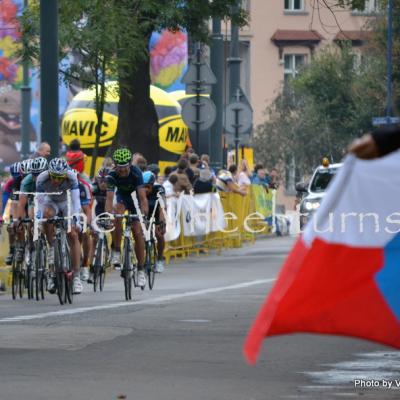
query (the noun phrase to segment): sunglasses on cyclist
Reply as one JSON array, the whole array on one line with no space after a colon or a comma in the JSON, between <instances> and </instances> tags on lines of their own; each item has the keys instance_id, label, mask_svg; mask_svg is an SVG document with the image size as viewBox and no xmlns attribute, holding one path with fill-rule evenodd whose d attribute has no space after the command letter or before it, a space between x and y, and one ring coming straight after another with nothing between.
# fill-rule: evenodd
<instances>
[{"instance_id":1,"label":"sunglasses on cyclist","mask_svg":"<svg viewBox=\"0 0 400 400\"><path fill-rule=\"evenodd\" d=\"M54 180L64 180L66 177L66 175L58 175L50 173L50 177Z\"/></svg>"}]
</instances>

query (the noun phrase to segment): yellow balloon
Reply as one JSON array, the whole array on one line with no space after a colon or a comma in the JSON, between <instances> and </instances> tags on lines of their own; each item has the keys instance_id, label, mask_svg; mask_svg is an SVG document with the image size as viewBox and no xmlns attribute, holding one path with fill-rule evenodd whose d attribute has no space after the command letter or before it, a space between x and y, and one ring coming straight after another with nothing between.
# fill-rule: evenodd
<instances>
[{"instance_id":1,"label":"yellow balloon","mask_svg":"<svg viewBox=\"0 0 400 400\"><path fill-rule=\"evenodd\" d=\"M188 129L181 117L181 106L174 96L155 86L150 86L150 96L155 104L159 120L159 142L161 158L158 163L162 166L176 162L180 155L185 151L187 143L190 142ZM97 119L94 105L95 89L80 91L70 103L63 117L61 130L63 142L68 145L75 139L79 139L82 149L88 156L84 171L90 170L92 152L95 144ZM107 87L107 92L99 145L99 157L96 164L96 168L100 167L107 150L112 143L118 125L118 103L117 82L108 82Z\"/></svg>"}]
</instances>

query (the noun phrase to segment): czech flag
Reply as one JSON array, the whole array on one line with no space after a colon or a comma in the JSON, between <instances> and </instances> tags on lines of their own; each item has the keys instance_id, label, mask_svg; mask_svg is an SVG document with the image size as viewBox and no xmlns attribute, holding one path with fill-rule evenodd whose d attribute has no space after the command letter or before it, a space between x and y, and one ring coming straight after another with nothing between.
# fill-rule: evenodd
<instances>
[{"instance_id":1,"label":"czech flag","mask_svg":"<svg viewBox=\"0 0 400 400\"><path fill-rule=\"evenodd\" d=\"M287 258L276 283L251 327L244 345L244 354L249 363L256 362L264 337L300 332L305 333L331 334L358 337L400 348L400 152L394 152L383 158L365 161L347 155L343 165L330 185L324 200Z\"/></svg>"}]
</instances>

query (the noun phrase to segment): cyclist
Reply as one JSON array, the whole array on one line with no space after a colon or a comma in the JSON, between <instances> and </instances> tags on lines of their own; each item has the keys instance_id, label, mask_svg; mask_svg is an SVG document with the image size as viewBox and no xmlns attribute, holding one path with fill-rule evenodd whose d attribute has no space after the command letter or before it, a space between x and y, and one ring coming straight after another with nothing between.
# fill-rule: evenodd
<instances>
[{"instance_id":1,"label":"cyclist","mask_svg":"<svg viewBox=\"0 0 400 400\"><path fill-rule=\"evenodd\" d=\"M92 191L93 197L95 201L95 216L97 217L105 212L105 207L107 191L107 183L106 176L110 173L111 169L107 167L102 167L98 172L96 177L92 185ZM93 253L97 242L97 238L96 231L93 231L93 239L91 248L92 250L89 260L93 260ZM91 271L89 276L88 283L93 283L93 274Z\"/></svg>"},{"instance_id":2,"label":"cyclist","mask_svg":"<svg viewBox=\"0 0 400 400\"><path fill-rule=\"evenodd\" d=\"M127 210L132 214L137 214L139 210L136 210L132 197L132 193L136 191L140 205L141 211L144 216L148 215L148 205L145 188L143 186L143 175L139 168L131 164L132 155L129 149L125 148L119 148L113 154L113 159L115 167L107 177L107 193L105 211L110 213L114 210L117 214L122 214ZM144 263L144 238L138 218L133 222L132 231L135 242L135 251L138 264L138 286L145 286L146 282L146 277L143 269ZM114 223L116 228L113 232L113 251L111 263L117 265L121 265L121 253L120 249L122 236L122 219L116 219ZM116 203L113 209L114 193L116 190Z\"/></svg>"},{"instance_id":3,"label":"cyclist","mask_svg":"<svg viewBox=\"0 0 400 400\"><path fill-rule=\"evenodd\" d=\"M23 192L28 193L34 193L36 190L36 179L41 173L47 169L48 163L45 157L39 157L32 160L30 164L30 173L22 181L20 186L20 190L21 194L19 195L17 216L18 216L17 223L28 215L32 220L34 217L34 195L23 194ZM22 261L23 253L23 247L19 246L16 252L17 261ZM22 226L19 224L18 235L18 239L21 244L24 238Z\"/></svg>"},{"instance_id":4,"label":"cyclist","mask_svg":"<svg viewBox=\"0 0 400 400\"><path fill-rule=\"evenodd\" d=\"M16 230L16 226L15 221L11 220L14 218L17 218L18 212L18 203L19 195L15 193L20 191L21 183L25 175L29 174L29 169L31 160L23 160L25 161L13 163L10 167L10 171L11 177L6 183L3 190L3 194L2 198L3 204L3 208L2 212L3 214L8 200L9 199L11 200L10 209L10 219L11 223L8 225L7 229L9 237L9 253L5 261L7 265L11 265L13 258L15 250Z\"/></svg>"},{"instance_id":5,"label":"cyclist","mask_svg":"<svg viewBox=\"0 0 400 400\"><path fill-rule=\"evenodd\" d=\"M71 169L75 170L77 174L79 191L80 195L80 200L82 211L86 216L87 220L87 225L90 226L92 218L92 197L91 184L87 182L88 177L83 173L84 167L84 152L80 151L71 151L67 152L66 157L67 162ZM89 278L89 271L90 257L92 253L92 243L90 233L87 231L80 234L79 238L82 245L83 255L81 273L81 279L86 282Z\"/></svg>"},{"instance_id":6,"label":"cyclist","mask_svg":"<svg viewBox=\"0 0 400 400\"><path fill-rule=\"evenodd\" d=\"M95 180L92 185L92 190L93 196L96 201L95 211L95 215L97 216L105 212L105 207L107 192L107 177L111 171L111 168L106 167L102 167L98 172Z\"/></svg>"},{"instance_id":7,"label":"cyclist","mask_svg":"<svg viewBox=\"0 0 400 400\"><path fill-rule=\"evenodd\" d=\"M36 183L36 188L37 192L42 194L39 199L40 214L45 218L51 218L55 216L69 217L73 214L79 213L81 208L79 192L78 180L75 172L70 169L66 161L61 158L54 158L49 163L48 170L41 173L38 177ZM78 236L80 230L78 221L74 219L74 225L71 230L67 235L70 246L72 267L74 272L73 287L73 291L76 295L82 292L82 284L80 278L80 246ZM49 245L48 259L49 269L54 271L54 228L52 224L45 222L44 227L45 232ZM48 278L48 292L55 293L54 275ZM68 215L67 190L70 190L72 203L71 208L71 215ZM50 194L58 192L62 194Z\"/></svg>"},{"instance_id":8,"label":"cyclist","mask_svg":"<svg viewBox=\"0 0 400 400\"><path fill-rule=\"evenodd\" d=\"M151 171L147 171L143 173L143 179L149 206L149 211L148 218L151 218L154 212L155 222L156 227L155 232L157 240L157 248L158 260L156 261L155 272L162 273L164 270L163 253L165 245L165 241L164 239L166 223L165 222L165 216L163 212L159 203L156 203L160 196L164 200L164 204L166 204L166 199L164 187L156 182L156 177ZM157 209L153 212L156 206L157 205Z\"/></svg>"}]
</instances>

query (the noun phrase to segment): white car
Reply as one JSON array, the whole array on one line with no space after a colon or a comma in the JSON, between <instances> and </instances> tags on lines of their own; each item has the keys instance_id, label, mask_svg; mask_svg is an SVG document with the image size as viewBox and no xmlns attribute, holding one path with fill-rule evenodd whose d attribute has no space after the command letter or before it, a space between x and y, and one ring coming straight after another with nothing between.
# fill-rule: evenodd
<instances>
[{"instance_id":1,"label":"white car","mask_svg":"<svg viewBox=\"0 0 400 400\"><path fill-rule=\"evenodd\" d=\"M336 174L338 170L342 165L340 162L335 164L327 164L317 167L311 179L309 184L300 183L296 184L296 190L305 194L300 204L300 229L302 229L310 219L314 212L318 209L323 198L325 196L328 185Z\"/></svg>"}]
</instances>

